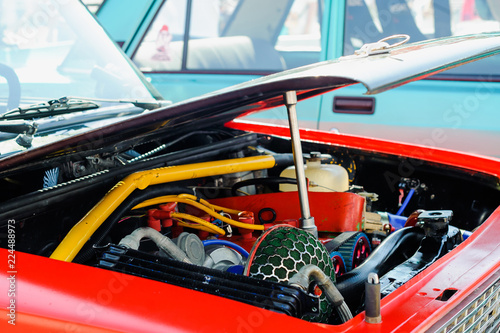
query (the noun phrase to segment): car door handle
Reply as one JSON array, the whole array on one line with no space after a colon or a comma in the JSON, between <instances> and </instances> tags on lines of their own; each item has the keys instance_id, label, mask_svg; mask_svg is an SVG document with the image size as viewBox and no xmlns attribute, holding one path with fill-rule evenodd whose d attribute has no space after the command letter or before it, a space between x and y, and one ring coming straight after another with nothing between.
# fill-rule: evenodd
<instances>
[{"instance_id":1,"label":"car door handle","mask_svg":"<svg viewBox=\"0 0 500 333\"><path fill-rule=\"evenodd\" d=\"M362 114L373 114L375 110L375 97L353 97L335 96L333 103L333 112L336 113Z\"/></svg>"}]
</instances>

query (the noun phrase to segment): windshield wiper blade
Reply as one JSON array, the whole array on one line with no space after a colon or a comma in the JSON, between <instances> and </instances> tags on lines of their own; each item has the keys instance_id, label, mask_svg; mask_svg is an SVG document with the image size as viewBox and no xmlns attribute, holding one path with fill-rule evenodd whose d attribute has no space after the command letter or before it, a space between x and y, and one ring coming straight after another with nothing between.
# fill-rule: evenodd
<instances>
[{"instance_id":1,"label":"windshield wiper blade","mask_svg":"<svg viewBox=\"0 0 500 333\"><path fill-rule=\"evenodd\" d=\"M40 118L63 114L88 110L99 108L100 105L88 100L73 99L66 97L62 97L62 98L21 108L21 107L11 110L0 116L0 119L9 120L24 120L36 118Z\"/></svg>"},{"instance_id":2,"label":"windshield wiper blade","mask_svg":"<svg viewBox=\"0 0 500 333\"><path fill-rule=\"evenodd\" d=\"M131 99L117 99L95 98L90 98L90 99L82 97L66 97L72 99L89 100L101 102L118 103L129 103L137 107L147 110L151 110L159 108L168 106L172 104L172 102L167 100L147 99L143 100Z\"/></svg>"}]
</instances>

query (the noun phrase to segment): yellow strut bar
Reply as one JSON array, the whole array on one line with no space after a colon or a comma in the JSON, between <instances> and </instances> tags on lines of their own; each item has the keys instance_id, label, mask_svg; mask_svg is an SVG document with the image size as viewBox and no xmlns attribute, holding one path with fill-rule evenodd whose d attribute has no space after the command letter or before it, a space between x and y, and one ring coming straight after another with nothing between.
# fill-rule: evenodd
<instances>
[{"instance_id":1,"label":"yellow strut bar","mask_svg":"<svg viewBox=\"0 0 500 333\"><path fill-rule=\"evenodd\" d=\"M137 172L126 177L115 185L69 232L52 254L50 258L71 262L92 235L99 227L124 200L136 189L144 190L148 186L183 180L240 172L271 168L275 166L275 160L271 155L261 156L198 163L161 168Z\"/></svg>"}]
</instances>

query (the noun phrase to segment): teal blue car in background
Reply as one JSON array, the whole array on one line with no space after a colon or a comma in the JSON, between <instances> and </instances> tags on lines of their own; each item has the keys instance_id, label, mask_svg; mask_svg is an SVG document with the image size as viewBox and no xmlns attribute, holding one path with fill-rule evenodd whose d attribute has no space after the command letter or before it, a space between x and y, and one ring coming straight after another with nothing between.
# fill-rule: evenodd
<instances>
[{"instance_id":1,"label":"teal blue car in background","mask_svg":"<svg viewBox=\"0 0 500 333\"><path fill-rule=\"evenodd\" d=\"M408 35L412 42L445 36L500 31L500 2L488 0L226 0L106 0L94 8L99 21L113 38L166 99L176 102L246 81L264 75L317 62L350 55L365 45L393 35ZM457 68L373 97L364 94L366 90L361 84L345 88L340 93L332 92L309 100L307 105L298 111L300 126L305 127L414 143L500 157L500 59L496 56ZM263 112L247 116L249 120L270 122L280 125L286 124L286 110ZM383 42L382 46L390 46L405 40L404 36ZM363 49L367 57L379 47L371 45Z\"/></svg>"}]
</instances>

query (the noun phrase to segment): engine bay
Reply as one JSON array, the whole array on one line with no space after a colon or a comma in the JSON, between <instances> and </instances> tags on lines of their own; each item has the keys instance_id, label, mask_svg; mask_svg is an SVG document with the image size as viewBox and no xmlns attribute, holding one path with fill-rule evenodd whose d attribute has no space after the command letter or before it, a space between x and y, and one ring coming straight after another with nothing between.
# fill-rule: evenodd
<instances>
[{"instance_id":1,"label":"engine bay","mask_svg":"<svg viewBox=\"0 0 500 333\"><path fill-rule=\"evenodd\" d=\"M498 205L499 192L497 179L491 176L415 159L308 141L302 142L310 212L317 228L317 236L303 229L292 147L289 139L275 136L247 133L225 128L219 130L194 132L118 145L97 151L78 152L25 166L22 173L12 171L1 174L1 221L15 220L17 227L16 250L138 276L216 295L314 322L341 324L362 311L372 312L365 295L375 294L369 288L380 291L380 297L385 297L460 244L482 224ZM7 228L5 223L1 231L0 246L7 249Z\"/></svg>"}]
</instances>

